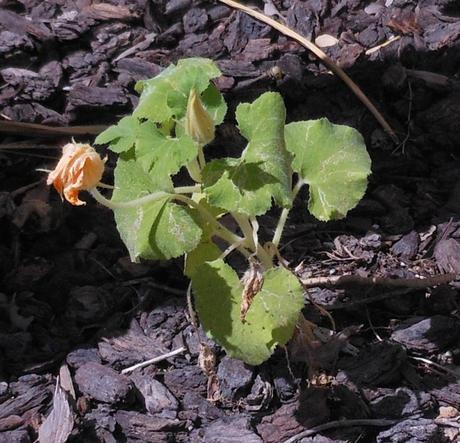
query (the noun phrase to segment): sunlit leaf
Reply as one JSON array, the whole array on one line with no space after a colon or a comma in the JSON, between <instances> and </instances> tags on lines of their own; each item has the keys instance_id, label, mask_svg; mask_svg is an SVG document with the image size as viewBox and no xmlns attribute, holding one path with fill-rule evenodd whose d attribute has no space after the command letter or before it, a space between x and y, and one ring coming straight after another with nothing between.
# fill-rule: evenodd
<instances>
[{"instance_id":1,"label":"sunlit leaf","mask_svg":"<svg viewBox=\"0 0 460 443\"><path fill-rule=\"evenodd\" d=\"M115 218L120 235L128 250L132 261L137 261L141 258L150 259L167 259L177 257L195 248L200 241L202 232L200 227L196 222L189 208L176 203L165 197L156 201L132 208L114 209ZM157 191L173 192L172 183L168 176L153 176L145 172L141 165L131 157L126 156L126 158L120 157L115 172L115 190L113 194L113 202L127 202Z\"/></svg>"},{"instance_id":2,"label":"sunlit leaf","mask_svg":"<svg viewBox=\"0 0 460 443\"><path fill-rule=\"evenodd\" d=\"M291 183L292 170L290 166L291 158L285 147L284 135L285 108L281 95L269 92L262 95L251 104L245 103L238 106L236 113L241 133L250 141L240 159L225 158L213 161L203 170L203 177L207 195L212 205L251 216L262 215L272 206L272 198L279 206L288 207L292 204Z\"/></svg>"},{"instance_id":3,"label":"sunlit leaf","mask_svg":"<svg viewBox=\"0 0 460 443\"><path fill-rule=\"evenodd\" d=\"M297 122L286 125L285 129L286 145L288 150L294 154L293 168L309 186L310 196L308 207L310 212L320 220L327 220L343 218L350 209L354 208L364 195L367 185L367 178L371 171L371 162L361 134L353 128L347 126L331 124L326 118L318 120Z\"/></svg>"},{"instance_id":4,"label":"sunlit leaf","mask_svg":"<svg viewBox=\"0 0 460 443\"><path fill-rule=\"evenodd\" d=\"M243 286L234 270L219 259L214 261L204 263L192 275L193 288L196 298L196 307L202 324L207 333L222 346L230 356L240 359L251 365L257 365L268 359L278 344L283 345L291 338L300 312L304 304L303 290L296 277L284 268L276 268L268 270L264 276L264 283L261 291L256 295L246 316L245 323L240 320L240 309Z\"/></svg>"},{"instance_id":5,"label":"sunlit leaf","mask_svg":"<svg viewBox=\"0 0 460 443\"><path fill-rule=\"evenodd\" d=\"M226 110L226 105L220 93L209 81L222 75L212 60L201 58L191 58L178 61L177 66L171 65L154 78L149 80L142 80L136 84L136 90L141 93L139 103L134 112L135 117L148 119L153 122L163 123L173 117L177 120L182 119L185 115L189 93L193 88L200 94L206 108L217 124L222 123Z\"/></svg>"}]
</instances>

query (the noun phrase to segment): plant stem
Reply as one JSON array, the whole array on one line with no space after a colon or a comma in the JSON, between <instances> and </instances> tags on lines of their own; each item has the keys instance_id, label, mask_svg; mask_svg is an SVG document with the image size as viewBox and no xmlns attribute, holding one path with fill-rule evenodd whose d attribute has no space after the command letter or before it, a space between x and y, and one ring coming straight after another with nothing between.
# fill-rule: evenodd
<instances>
[{"instance_id":1,"label":"plant stem","mask_svg":"<svg viewBox=\"0 0 460 443\"><path fill-rule=\"evenodd\" d=\"M188 172L190 176L195 182L200 183L201 183L202 179L201 174L201 169L199 164L197 158L196 158L190 162L186 167Z\"/></svg>"},{"instance_id":2,"label":"plant stem","mask_svg":"<svg viewBox=\"0 0 460 443\"><path fill-rule=\"evenodd\" d=\"M134 208L150 203L154 202L167 197L175 195L161 191L153 193L137 199L125 202L115 202L104 197L95 187L87 191L93 196L96 201L105 206L113 210L120 209L127 209Z\"/></svg>"},{"instance_id":3,"label":"plant stem","mask_svg":"<svg viewBox=\"0 0 460 443\"><path fill-rule=\"evenodd\" d=\"M273 258L267 252L263 246L259 245L259 247L257 251L257 256L260 261L266 270L272 268L273 266Z\"/></svg>"},{"instance_id":4,"label":"plant stem","mask_svg":"<svg viewBox=\"0 0 460 443\"><path fill-rule=\"evenodd\" d=\"M205 156L204 158L203 146L200 146L198 150L198 162L200 166L200 168L202 171L205 166L206 164Z\"/></svg>"},{"instance_id":5,"label":"plant stem","mask_svg":"<svg viewBox=\"0 0 460 443\"><path fill-rule=\"evenodd\" d=\"M233 217L239 226L243 234L246 239L250 244L254 252L256 252L257 248L257 244L254 240L254 233L253 228L250 223L248 218L246 216L239 214L235 212L231 212L232 217Z\"/></svg>"},{"instance_id":6,"label":"plant stem","mask_svg":"<svg viewBox=\"0 0 460 443\"><path fill-rule=\"evenodd\" d=\"M231 214L240 227L242 231L247 242L249 243L250 247L257 256L259 260L263 265L265 269L270 269L273 265L273 260L264 248L258 243L257 234L254 227L246 216L233 212Z\"/></svg>"},{"instance_id":7,"label":"plant stem","mask_svg":"<svg viewBox=\"0 0 460 443\"><path fill-rule=\"evenodd\" d=\"M180 194L171 194L171 198L181 201L198 210L205 220L213 226L215 230L215 234L225 240L230 244L238 242L244 245L247 241L241 237L235 234L228 229L219 222L216 219L208 210L190 198ZM246 251L248 254L250 252Z\"/></svg>"},{"instance_id":8,"label":"plant stem","mask_svg":"<svg viewBox=\"0 0 460 443\"><path fill-rule=\"evenodd\" d=\"M191 186L174 187L174 192L177 194L188 194L188 193L192 194L197 192L201 192L201 185L195 185Z\"/></svg>"},{"instance_id":9,"label":"plant stem","mask_svg":"<svg viewBox=\"0 0 460 443\"><path fill-rule=\"evenodd\" d=\"M115 202L104 197L95 187L87 191L95 198L95 200L99 203L113 210L122 209L129 209L134 208L166 198L177 200L187 204L198 210L204 219L214 227L216 235L231 244L239 242L242 245L237 248L246 258L251 255L243 245L248 242L243 238L235 234L218 222L210 212L198 203L185 195L168 193L162 191L153 193L137 199L125 202Z\"/></svg>"},{"instance_id":10,"label":"plant stem","mask_svg":"<svg viewBox=\"0 0 460 443\"><path fill-rule=\"evenodd\" d=\"M283 208L282 212L279 219L272 241L272 242L277 248L280 242L283 231L289 214L291 208ZM300 177L293 189L292 194L292 200L293 202L302 186L305 184L303 180Z\"/></svg>"}]
</instances>

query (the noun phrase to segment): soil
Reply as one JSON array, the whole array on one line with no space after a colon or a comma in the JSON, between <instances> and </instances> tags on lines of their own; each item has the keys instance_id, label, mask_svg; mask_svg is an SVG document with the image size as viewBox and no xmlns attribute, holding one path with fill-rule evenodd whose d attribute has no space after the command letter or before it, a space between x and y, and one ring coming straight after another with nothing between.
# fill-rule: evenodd
<instances>
[{"instance_id":1,"label":"soil","mask_svg":"<svg viewBox=\"0 0 460 443\"><path fill-rule=\"evenodd\" d=\"M185 297L188 282L181 274L182 262L131 264L116 230L111 212L90 199L84 208L69 207L45 183L39 168L52 168L72 134L79 141L91 141L102 125L112 124L135 107L134 81L154 76L181 57L200 56L216 59L224 75L216 82L230 104L229 116L218 132L215 147L218 153L234 153L244 146L234 125L233 109L240 100L249 101L268 90L280 91L286 100L289 120L327 117L333 122L351 125L363 133L373 162L373 173L365 199L342 222L319 223L305 211L306 192L297 202L283 240L282 255L303 278L348 275L391 278L427 277L440 273L460 274L460 162L459 158L460 106L460 11L455 1L271 0L253 3L319 44L360 85L397 132L401 142L396 146L349 89L301 46L251 18L216 2L188 0L135 0L96 2L88 0L0 0L0 175L0 442L113 442L271 442L460 442L460 330L458 281L427 288L387 288L379 285L349 285L309 288L304 325L285 349L278 349L269 361L255 368L228 357L191 324ZM186 350L157 363L122 374L123 369L182 347ZM274 227L277 212L273 210L260 221L267 239ZM207 375L197 361L204 354L217 357ZM17 125L10 122L45 124L55 129ZM110 181L115 159L109 159L106 181ZM313 324L317 325L308 341L303 335Z\"/></svg>"}]
</instances>

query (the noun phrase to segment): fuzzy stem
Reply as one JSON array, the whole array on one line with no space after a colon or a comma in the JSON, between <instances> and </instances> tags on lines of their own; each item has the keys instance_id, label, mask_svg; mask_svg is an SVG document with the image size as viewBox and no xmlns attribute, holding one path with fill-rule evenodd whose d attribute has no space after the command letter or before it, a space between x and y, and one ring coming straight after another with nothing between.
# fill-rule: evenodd
<instances>
[{"instance_id":1,"label":"fuzzy stem","mask_svg":"<svg viewBox=\"0 0 460 443\"><path fill-rule=\"evenodd\" d=\"M273 237L272 243L277 247L279 246L280 240L291 208L283 208ZM298 181L294 187L292 193L292 200L293 202L302 186L306 183L299 177Z\"/></svg>"},{"instance_id":2,"label":"fuzzy stem","mask_svg":"<svg viewBox=\"0 0 460 443\"><path fill-rule=\"evenodd\" d=\"M240 227L243 233L245 238L249 244L251 249L257 256L257 257L266 269L270 269L273 265L272 259L265 249L258 242L257 238L256 227L250 223L250 221L247 217L237 213L233 212L231 214Z\"/></svg>"},{"instance_id":3,"label":"fuzzy stem","mask_svg":"<svg viewBox=\"0 0 460 443\"><path fill-rule=\"evenodd\" d=\"M215 230L215 235L223 239L229 243L240 243L241 245L238 250L247 257L251 254L244 248L244 244L248 242L243 238L233 233L216 220L214 216L205 208L190 198L180 194L175 194L163 192L156 192L137 199L125 202L115 202L104 197L95 187L87 191L101 204L113 210L134 208L166 198L177 200L182 202L197 209L205 220L213 226Z\"/></svg>"},{"instance_id":4,"label":"fuzzy stem","mask_svg":"<svg viewBox=\"0 0 460 443\"><path fill-rule=\"evenodd\" d=\"M186 194L191 193L189 194L197 193L201 192L201 185L195 185L191 186L174 187L174 192L177 194Z\"/></svg>"},{"instance_id":5,"label":"fuzzy stem","mask_svg":"<svg viewBox=\"0 0 460 443\"><path fill-rule=\"evenodd\" d=\"M199 164L197 158L196 158L190 162L186 167L188 172L190 176L195 182L200 183L201 183L202 179L201 174L201 169Z\"/></svg>"},{"instance_id":6,"label":"fuzzy stem","mask_svg":"<svg viewBox=\"0 0 460 443\"><path fill-rule=\"evenodd\" d=\"M206 209L198 203L190 198L180 194L171 194L171 198L181 201L193 207L198 210L205 220L211 224L215 229L215 234L225 240L231 244L237 242L246 243L245 239L235 234L228 229L216 220L216 218Z\"/></svg>"},{"instance_id":7,"label":"fuzzy stem","mask_svg":"<svg viewBox=\"0 0 460 443\"><path fill-rule=\"evenodd\" d=\"M104 197L95 187L87 191L93 196L96 201L105 206L113 210L120 209L127 209L134 208L150 203L157 201L163 198L173 196L173 194L168 193L161 191L153 193L137 199L125 202L115 202Z\"/></svg>"},{"instance_id":8,"label":"fuzzy stem","mask_svg":"<svg viewBox=\"0 0 460 443\"><path fill-rule=\"evenodd\" d=\"M235 212L231 212L232 217L233 217L239 226L243 234L246 239L250 244L251 249L255 252L257 251L257 244L254 240L254 235L253 228L250 223L247 217L243 215L239 214Z\"/></svg>"},{"instance_id":9,"label":"fuzzy stem","mask_svg":"<svg viewBox=\"0 0 460 443\"><path fill-rule=\"evenodd\" d=\"M263 246L259 246L258 250L257 251L257 257L260 261L266 270L272 268L273 266L273 259Z\"/></svg>"},{"instance_id":10,"label":"fuzzy stem","mask_svg":"<svg viewBox=\"0 0 460 443\"><path fill-rule=\"evenodd\" d=\"M204 155L203 148L201 145L198 150L198 162L200 166L200 168L202 171L206 164L206 161Z\"/></svg>"}]
</instances>

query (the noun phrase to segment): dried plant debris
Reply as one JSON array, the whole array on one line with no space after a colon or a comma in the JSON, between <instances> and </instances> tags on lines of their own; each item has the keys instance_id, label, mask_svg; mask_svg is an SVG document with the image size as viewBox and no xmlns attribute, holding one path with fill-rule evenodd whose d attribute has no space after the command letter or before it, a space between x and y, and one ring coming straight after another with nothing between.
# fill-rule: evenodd
<instances>
[{"instance_id":1,"label":"dried plant debris","mask_svg":"<svg viewBox=\"0 0 460 443\"><path fill-rule=\"evenodd\" d=\"M243 276L241 280L244 287L242 295L241 309L240 312L241 320L245 322L246 315L251 306L252 302L257 295L263 287L264 279L264 270L262 265L255 260L250 260L250 266Z\"/></svg>"},{"instance_id":2,"label":"dried plant debris","mask_svg":"<svg viewBox=\"0 0 460 443\"><path fill-rule=\"evenodd\" d=\"M69 398L71 398L62 385L61 380L57 378L56 383L56 387L53 399L53 409L41 426L39 430L39 441L45 443L65 443L73 429L74 423L74 413Z\"/></svg>"}]
</instances>

